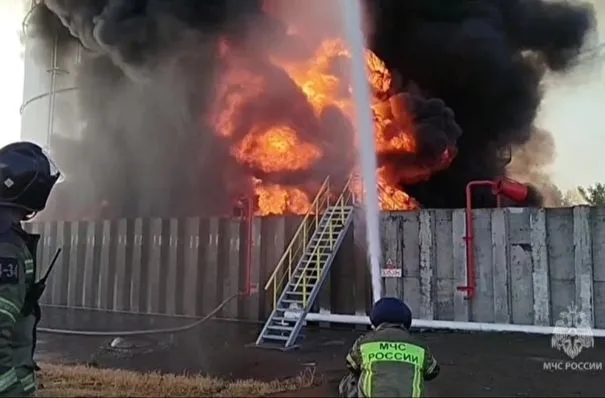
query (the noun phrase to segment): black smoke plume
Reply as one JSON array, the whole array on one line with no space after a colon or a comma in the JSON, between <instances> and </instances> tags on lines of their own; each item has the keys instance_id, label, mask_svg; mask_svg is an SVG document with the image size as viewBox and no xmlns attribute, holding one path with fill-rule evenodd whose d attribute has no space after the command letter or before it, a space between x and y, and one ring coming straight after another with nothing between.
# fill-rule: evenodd
<instances>
[{"instance_id":1,"label":"black smoke plume","mask_svg":"<svg viewBox=\"0 0 605 398\"><path fill-rule=\"evenodd\" d=\"M540 82L546 70L561 72L571 65L579 54L594 23L594 15L590 5L537 0L368 0L375 28L372 39L372 48L390 67L420 86L427 95L441 98L455 113L456 120L464 132L458 142L458 154L451 166L435 175L428 181L405 186L405 190L427 207L463 207L465 198L465 185L471 180L491 179L505 174L506 162L501 162L499 154L508 147L517 147L529 142L536 113L542 97ZM475 199L477 205L492 206L494 201L488 193L478 193Z\"/></svg>"},{"instance_id":2,"label":"black smoke plume","mask_svg":"<svg viewBox=\"0 0 605 398\"><path fill-rule=\"evenodd\" d=\"M224 66L218 58L218 38L225 38L243 53L254 54L254 64L281 87L288 85L279 72L268 68L262 57L267 47L303 50L286 39L286 27L264 10L261 0L46 0L33 10L27 23L31 34L49 45L59 36L60 45L67 46L76 41L87 49L77 70L78 104L85 122L80 141L57 143L57 151L74 180L87 181L94 203L109 202L115 215L166 216L224 212L234 194L247 191L239 177L251 168L235 163L229 154L229 143L216 138L200 118L200 111L211 107L217 73ZM370 47L384 60L397 78L388 95L403 91L415 123L419 152L414 158L381 153L378 162L392 164L396 170L433 165L446 148L456 147L457 156L450 167L421 182L402 173L396 173L404 189L426 207L463 207L465 184L474 179L492 179L505 174L506 164L499 155L505 148L522 146L531 139L533 121L541 98L540 81L546 70L563 71L576 59L593 24L593 13L589 7L533 0L366 0L371 29ZM324 145L332 155L322 160L317 173L345 174L354 160L338 152L344 142L351 141L352 128L343 117L328 108L319 119L301 122L299 116L309 111L301 103L288 117L308 140L327 127L339 126L342 134ZM281 93L259 100L249 111L249 117L294 99ZM274 182L300 184L306 177L309 192L316 188L318 177L298 174L261 176ZM494 205L490 196L479 191L475 200L479 206ZM308 8L320 9L327 1L307 0ZM73 187L65 196L74 198ZM534 195L532 205L541 201Z\"/></svg>"}]
</instances>

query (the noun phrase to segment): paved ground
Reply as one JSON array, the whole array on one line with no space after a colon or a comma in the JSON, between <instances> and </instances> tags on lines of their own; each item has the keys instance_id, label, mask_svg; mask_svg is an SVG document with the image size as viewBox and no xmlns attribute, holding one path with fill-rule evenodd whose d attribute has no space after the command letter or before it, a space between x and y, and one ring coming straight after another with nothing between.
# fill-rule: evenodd
<instances>
[{"instance_id":1,"label":"paved ground","mask_svg":"<svg viewBox=\"0 0 605 398\"><path fill-rule=\"evenodd\" d=\"M201 372L224 378L244 378L271 379L292 377L307 367L314 368L325 381L320 388L299 393L280 396L333 396L338 381L344 373L344 355L354 340L362 331L309 329L301 349L287 353L244 347L255 340L258 330L258 325L214 321L210 321L189 331L175 334L126 338L118 345L125 348L110 349L111 337L76 337L41 333L39 339L39 360L65 363L88 362L99 366L181 373L185 372L196 373ZM551 348L549 336L532 336L517 334L485 334L429 332L417 334L429 344L442 366L442 374L427 386L430 396L458 396L473 397L580 396L605 397L603 386L605 371L548 371L543 368L544 361L567 361L565 355ZM100 330L109 331L162 328L189 324L191 320L114 314L88 311L47 309L41 327L77 330ZM594 348L586 349L576 358L576 362L605 361L605 340L596 340Z\"/></svg>"}]
</instances>

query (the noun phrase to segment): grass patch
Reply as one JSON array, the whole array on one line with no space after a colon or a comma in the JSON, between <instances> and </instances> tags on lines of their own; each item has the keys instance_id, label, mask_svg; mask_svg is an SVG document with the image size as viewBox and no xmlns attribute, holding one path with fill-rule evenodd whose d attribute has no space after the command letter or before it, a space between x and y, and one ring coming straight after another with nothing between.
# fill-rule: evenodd
<instances>
[{"instance_id":1,"label":"grass patch","mask_svg":"<svg viewBox=\"0 0 605 398\"><path fill-rule=\"evenodd\" d=\"M101 369L84 366L71 366L44 364L38 378L40 387L36 396L41 397L238 397L260 397L288 391L295 391L316 385L315 371L311 369L306 370L296 377L286 380L267 382L252 380L227 381L204 376L170 375L154 373L141 373L130 371L111 369Z\"/></svg>"}]
</instances>

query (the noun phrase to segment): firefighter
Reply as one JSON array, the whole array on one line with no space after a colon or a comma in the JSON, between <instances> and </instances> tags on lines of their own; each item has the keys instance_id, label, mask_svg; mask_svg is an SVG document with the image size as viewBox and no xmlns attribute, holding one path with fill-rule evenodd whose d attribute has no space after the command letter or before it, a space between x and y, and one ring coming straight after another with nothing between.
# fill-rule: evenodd
<instances>
[{"instance_id":1,"label":"firefighter","mask_svg":"<svg viewBox=\"0 0 605 398\"><path fill-rule=\"evenodd\" d=\"M401 300L391 297L385 297L376 302L371 312L370 319L373 330L357 339L346 358L346 363L349 373L341 382L339 386L339 396L344 397L420 397L424 396L424 381L434 379L439 373L439 365L426 346L415 340L409 333L412 321L412 313L408 306Z\"/></svg>"},{"instance_id":2,"label":"firefighter","mask_svg":"<svg viewBox=\"0 0 605 398\"><path fill-rule=\"evenodd\" d=\"M30 396L36 391L35 371L37 366L33 359L36 341L35 329L40 318L40 308L37 301L38 297L30 297L35 285L36 264L35 257L39 236L30 234L23 230L21 222L30 219L38 212L44 209L48 198L60 175L49 158L39 146L29 142L15 142L0 149L0 397L11 396Z\"/></svg>"}]
</instances>

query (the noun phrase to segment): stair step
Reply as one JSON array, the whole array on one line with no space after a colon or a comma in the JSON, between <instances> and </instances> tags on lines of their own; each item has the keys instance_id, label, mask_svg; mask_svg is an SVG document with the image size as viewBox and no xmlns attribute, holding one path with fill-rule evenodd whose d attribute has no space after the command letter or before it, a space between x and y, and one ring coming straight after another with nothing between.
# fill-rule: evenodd
<instances>
[{"instance_id":1,"label":"stair step","mask_svg":"<svg viewBox=\"0 0 605 398\"><path fill-rule=\"evenodd\" d=\"M342 230L344 226L342 224L338 223L339 224L327 222L325 223L320 223L318 226L317 231L316 229L317 236L327 235L332 231L328 230L331 228L334 230L331 232L337 232L338 230Z\"/></svg>"},{"instance_id":2,"label":"stair step","mask_svg":"<svg viewBox=\"0 0 605 398\"><path fill-rule=\"evenodd\" d=\"M318 269L322 270L324 266L328 259L320 259L318 262L317 258L312 258L306 259L300 261L298 266L293 270L293 273L298 273L308 271L315 271Z\"/></svg>"},{"instance_id":3,"label":"stair step","mask_svg":"<svg viewBox=\"0 0 605 398\"><path fill-rule=\"evenodd\" d=\"M319 227L317 228L315 237L319 237L328 235L330 232L335 233L337 233L343 229L343 225L341 224L336 224L327 223L323 224L319 224ZM330 231L330 228L332 228L332 231Z\"/></svg>"},{"instance_id":4,"label":"stair step","mask_svg":"<svg viewBox=\"0 0 605 398\"><path fill-rule=\"evenodd\" d=\"M334 244L337 240L337 238L336 237L332 237L331 239L327 236L320 239L315 239L311 240L308 247L314 247L319 244L321 243L325 243L329 244L329 243L331 240Z\"/></svg>"},{"instance_id":5,"label":"stair step","mask_svg":"<svg viewBox=\"0 0 605 398\"><path fill-rule=\"evenodd\" d=\"M305 287L310 288L314 286L319 278L315 276L311 278L307 278L304 282L298 278L288 287L294 289L295 289L303 291Z\"/></svg>"},{"instance_id":6,"label":"stair step","mask_svg":"<svg viewBox=\"0 0 605 398\"><path fill-rule=\"evenodd\" d=\"M303 259L306 261L313 260L311 259L316 259L318 255L317 253L313 254L309 253L305 253L302 258ZM324 257L328 257L332 254L330 253L320 253L319 256L320 258Z\"/></svg>"},{"instance_id":7,"label":"stair step","mask_svg":"<svg viewBox=\"0 0 605 398\"><path fill-rule=\"evenodd\" d=\"M289 289L289 291L290 292L286 293L292 297L288 297L288 299L297 299L300 297L301 297L305 296L305 294L302 289L298 289L298 287L295 289L298 290L294 293L291 293L291 289ZM307 284L308 288L309 288L307 292L306 293L306 297L307 295L308 296L312 293L312 289L316 284L315 284L314 283L312 288L311 284Z\"/></svg>"},{"instance_id":8,"label":"stair step","mask_svg":"<svg viewBox=\"0 0 605 398\"><path fill-rule=\"evenodd\" d=\"M269 324L268 329L273 330L287 331L289 332L293 330L294 328L295 327L284 326L270 325Z\"/></svg>"},{"instance_id":9,"label":"stair step","mask_svg":"<svg viewBox=\"0 0 605 398\"><path fill-rule=\"evenodd\" d=\"M298 263L290 275L290 279L286 282L280 298L257 341L258 346L270 346L290 349L297 346L298 340L303 337L301 331L305 324L304 315L316 300L320 285L320 279L323 282L332 262L337 245L341 240L350 223L353 207L329 207L325 211L316 227L315 233L311 236L297 261Z\"/></svg>"},{"instance_id":10,"label":"stair step","mask_svg":"<svg viewBox=\"0 0 605 398\"><path fill-rule=\"evenodd\" d=\"M301 286L297 287L295 292L293 292L290 288L286 294L291 297L287 297L290 299L294 299L297 297L301 297L305 296L305 294L302 289L298 289ZM312 284L314 285L308 284L307 283L308 290L306 293L307 298L312 293L312 289L315 287L316 283Z\"/></svg>"},{"instance_id":11,"label":"stair step","mask_svg":"<svg viewBox=\"0 0 605 398\"><path fill-rule=\"evenodd\" d=\"M304 291L303 286L301 283L291 282L287 285L286 290L290 292L301 293L302 295L303 289ZM310 293L310 291L313 286L311 284L307 284L307 286L306 287L310 290L306 293Z\"/></svg>"},{"instance_id":12,"label":"stair step","mask_svg":"<svg viewBox=\"0 0 605 398\"><path fill-rule=\"evenodd\" d=\"M325 252L327 251L322 249L321 253L313 252L315 248L311 247L307 251L303 256L301 259L303 259L306 261L316 260L319 256L320 261L323 257L324 259L328 257L332 254L332 250L329 251L331 252Z\"/></svg>"},{"instance_id":13,"label":"stair step","mask_svg":"<svg viewBox=\"0 0 605 398\"><path fill-rule=\"evenodd\" d=\"M312 260L316 260L318 255L316 254L306 254L300 259L308 262ZM320 261L323 257L328 257L332 254L330 253L322 253L324 254L319 254Z\"/></svg>"},{"instance_id":14,"label":"stair step","mask_svg":"<svg viewBox=\"0 0 605 398\"><path fill-rule=\"evenodd\" d=\"M297 274L293 275L292 287L299 287L303 288L305 284L309 286L315 282L318 278L319 277L317 274L313 274L309 275L309 274L303 276L303 275L302 275ZM303 279L304 277L304 281L303 283Z\"/></svg>"},{"instance_id":15,"label":"stair step","mask_svg":"<svg viewBox=\"0 0 605 398\"><path fill-rule=\"evenodd\" d=\"M301 300L284 299L283 299L279 301L283 303L288 303L303 304L303 301Z\"/></svg>"},{"instance_id":16,"label":"stair step","mask_svg":"<svg viewBox=\"0 0 605 398\"><path fill-rule=\"evenodd\" d=\"M316 240L315 239L310 241L310 243L308 247L314 247L319 244L324 243L325 243L329 244L331 240L334 243L338 240L337 239L336 237L332 237L332 239L329 238L329 237L326 237Z\"/></svg>"},{"instance_id":17,"label":"stair step","mask_svg":"<svg viewBox=\"0 0 605 398\"><path fill-rule=\"evenodd\" d=\"M320 267L319 270L315 267L310 267L305 270L298 270L294 272L292 276L295 277L299 278L303 276L303 275L308 277L312 276L316 277L319 272L320 274L324 267Z\"/></svg>"},{"instance_id":18,"label":"stair step","mask_svg":"<svg viewBox=\"0 0 605 398\"><path fill-rule=\"evenodd\" d=\"M289 288L298 290L303 291L305 287L310 288L312 288L316 283L318 279L318 277L314 277L311 279L307 279L306 281L298 280L293 283Z\"/></svg>"},{"instance_id":19,"label":"stair step","mask_svg":"<svg viewBox=\"0 0 605 398\"><path fill-rule=\"evenodd\" d=\"M293 317L292 315L298 313L302 314L303 312L302 306L296 309L286 307L282 307L283 312L284 314L278 317L274 317L269 324L272 325L284 327L293 327L299 318L299 316Z\"/></svg>"},{"instance_id":20,"label":"stair step","mask_svg":"<svg viewBox=\"0 0 605 398\"><path fill-rule=\"evenodd\" d=\"M287 296L290 296L290 298L295 297L301 297L305 295L305 293L301 290L303 289L297 289L296 291L289 289L288 290L286 293ZM309 288L307 292L306 293L307 296L311 294L312 287L311 289L310 285Z\"/></svg>"},{"instance_id":21,"label":"stair step","mask_svg":"<svg viewBox=\"0 0 605 398\"><path fill-rule=\"evenodd\" d=\"M287 318L283 317L273 317L271 320L271 322L280 322L296 323L296 319ZM282 309L282 313L283 312L287 311L287 309Z\"/></svg>"},{"instance_id":22,"label":"stair step","mask_svg":"<svg viewBox=\"0 0 605 398\"><path fill-rule=\"evenodd\" d=\"M301 276L303 274L314 274L316 275L318 271L320 272L324 269L325 265L325 263L318 265L314 263L308 262L305 267L300 267L294 270L293 275Z\"/></svg>"},{"instance_id":23,"label":"stair step","mask_svg":"<svg viewBox=\"0 0 605 398\"><path fill-rule=\"evenodd\" d=\"M328 226L326 225L324 226L320 226L319 230L323 232L318 232L316 236L313 238L317 238L321 239L326 238L332 233L332 235L336 235L340 232L342 231L342 227L339 227L333 226L332 231L330 231Z\"/></svg>"},{"instance_id":24,"label":"stair step","mask_svg":"<svg viewBox=\"0 0 605 398\"><path fill-rule=\"evenodd\" d=\"M294 269L293 274L294 275L299 275L302 273L317 273L318 269L321 272L324 268L327 260L325 261L319 261L319 265L317 261L313 261L309 260L310 261L305 261L301 263L298 267Z\"/></svg>"},{"instance_id":25,"label":"stair step","mask_svg":"<svg viewBox=\"0 0 605 398\"><path fill-rule=\"evenodd\" d=\"M289 339L289 336L274 335L265 333L262 337L265 339L277 340L286 341Z\"/></svg>"},{"instance_id":26,"label":"stair step","mask_svg":"<svg viewBox=\"0 0 605 398\"><path fill-rule=\"evenodd\" d=\"M297 283L297 281L293 281L288 284L285 289L286 291L296 293L301 295L304 291L303 284L301 283ZM313 286L311 283L306 283L306 288L308 289L307 293L309 293Z\"/></svg>"},{"instance_id":27,"label":"stair step","mask_svg":"<svg viewBox=\"0 0 605 398\"><path fill-rule=\"evenodd\" d=\"M286 290L285 293L287 295L293 295L302 296L304 293L302 291L298 291ZM307 292L307 294L310 294L310 292Z\"/></svg>"},{"instance_id":28,"label":"stair step","mask_svg":"<svg viewBox=\"0 0 605 398\"><path fill-rule=\"evenodd\" d=\"M305 269L311 271L309 270L314 270L319 268L320 270L324 268L326 261L327 263L327 259L320 259L319 262L319 266L318 268L317 260L316 258L313 258L309 259L302 260L299 266L293 271L295 272L299 272Z\"/></svg>"},{"instance_id":29,"label":"stair step","mask_svg":"<svg viewBox=\"0 0 605 398\"><path fill-rule=\"evenodd\" d=\"M312 282L317 279L318 279L318 277L317 273L311 275L307 274L303 275L294 273L293 277L294 283L296 286L297 284L302 286L302 279L305 278L307 284Z\"/></svg>"}]
</instances>

